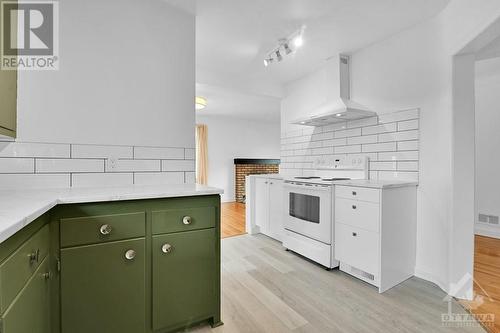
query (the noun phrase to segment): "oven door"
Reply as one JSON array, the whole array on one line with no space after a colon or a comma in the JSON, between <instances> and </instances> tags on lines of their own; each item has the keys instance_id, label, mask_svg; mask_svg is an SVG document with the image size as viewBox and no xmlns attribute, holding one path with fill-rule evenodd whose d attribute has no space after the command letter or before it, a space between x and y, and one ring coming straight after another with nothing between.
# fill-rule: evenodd
<instances>
[{"instance_id":1,"label":"oven door","mask_svg":"<svg viewBox=\"0 0 500 333\"><path fill-rule=\"evenodd\" d=\"M327 244L332 244L332 205L332 186L313 185L302 183L284 183L285 201L285 212L284 223L285 229L292 231Z\"/></svg>"}]
</instances>

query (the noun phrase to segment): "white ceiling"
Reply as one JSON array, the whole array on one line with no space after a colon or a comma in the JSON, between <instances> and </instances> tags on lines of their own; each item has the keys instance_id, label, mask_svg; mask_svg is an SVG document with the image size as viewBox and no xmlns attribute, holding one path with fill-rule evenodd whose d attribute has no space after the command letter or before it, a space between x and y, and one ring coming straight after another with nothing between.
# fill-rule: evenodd
<instances>
[{"instance_id":1,"label":"white ceiling","mask_svg":"<svg viewBox=\"0 0 500 333\"><path fill-rule=\"evenodd\" d=\"M286 83L301 77L317 69L330 57L339 53L350 53L395 34L435 15L445 7L450 0L164 0L196 15L196 61L199 84L233 87L250 82L255 86L274 85L281 87ZM304 37L305 44L295 55L269 67L263 67L263 58L277 43L278 39L287 36L303 25L307 26ZM229 95L226 103L234 105ZM206 75L207 71L213 75Z\"/></svg>"},{"instance_id":2,"label":"white ceiling","mask_svg":"<svg viewBox=\"0 0 500 333\"><path fill-rule=\"evenodd\" d=\"M197 84L196 89L198 95L203 96L207 98L208 104L205 109L197 111L197 115L224 116L266 121L271 122L279 122L280 116L280 99L278 98L259 95L242 93L233 89L209 85Z\"/></svg>"}]
</instances>

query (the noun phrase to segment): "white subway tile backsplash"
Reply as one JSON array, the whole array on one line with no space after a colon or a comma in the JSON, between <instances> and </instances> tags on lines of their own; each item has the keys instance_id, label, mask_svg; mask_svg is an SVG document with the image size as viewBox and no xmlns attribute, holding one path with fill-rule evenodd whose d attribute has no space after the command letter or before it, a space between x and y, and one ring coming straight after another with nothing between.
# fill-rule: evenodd
<instances>
[{"instance_id":1,"label":"white subway tile backsplash","mask_svg":"<svg viewBox=\"0 0 500 333\"><path fill-rule=\"evenodd\" d=\"M337 154L357 153L359 153L361 152L361 145L353 145L349 146L343 146L335 147L334 149L334 153Z\"/></svg>"},{"instance_id":2,"label":"white subway tile backsplash","mask_svg":"<svg viewBox=\"0 0 500 333\"><path fill-rule=\"evenodd\" d=\"M377 171L397 170L397 162L370 162L370 170Z\"/></svg>"},{"instance_id":3,"label":"white subway tile backsplash","mask_svg":"<svg viewBox=\"0 0 500 333\"><path fill-rule=\"evenodd\" d=\"M133 185L136 178L136 184L159 183L194 183L195 173L195 149L191 147L177 148L117 146L103 145L64 144L29 143L0 141L0 188L50 188L120 186ZM299 137L291 139L302 143L293 145L292 149L309 144L308 139ZM167 172L162 172L162 161ZM304 160L305 156L300 156L300 163ZM290 154L294 155L294 150L289 150Z\"/></svg>"},{"instance_id":4,"label":"white subway tile backsplash","mask_svg":"<svg viewBox=\"0 0 500 333\"><path fill-rule=\"evenodd\" d=\"M0 157L27 157L50 158L70 158L70 144L56 144L34 143L6 142L0 142Z\"/></svg>"},{"instance_id":5,"label":"white subway tile backsplash","mask_svg":"<svg viewBox=\"0 0 500 333\"><path fill-rule=\"evenodd\" d=\"M87 187L101 187L124 186L129 186L134 184L134 178L132 173L75 173L71 175L71 179L72 187L78 188Z\"/></svg>"},{"instance_id":6,"label":"white subway tile backsplash","mask_svg":"<svg viewBox=\"0 0 500 333\"><path fill-rule=\"evenodd\" d=\"M153 185L176 184L181 184L185 182L184 176L184 172L160 172L156 173L135 173L134 178L135 176L135 185Z\"/></svg>"},{"instance_id":7,"label":"white subway tile backsplash","mask_svg":"<svg viewBox=\"0 0 500 333\"><path fill-rule=\"evenodd\" d=\"M391 132L395 132L397 129L397 124L395 123L392 123L388 124L384 124L375 126L371 126L362 128L362 136L369 135L382 133Z\"/></svg>"},{"instance_id":8,"label":"white subway tile backsplash","mask_svg":"<svg viewBox=\"0 0 500 333\"><path fill-rule=\"evenodd\" d=\"M417 161L405 161L401 162L397 162L397 170L402 171L418 171L419 169L419 162Z\"/></svg>"},{"instance_id":9,"label":"white subway tile backsplash","mask_svg":"<svg viewBox=\"0 0 500 333\"><path fill-rule=\"evenodd\" d=\"M417 181L419 180L419 176L418 172L412 172L390 171L380 171L379 170L378 175L379 180L404 180Z\"/></svg>"},{"instance_id":10,"label":"white subway tile backsplash","mask_svg":"<svg viewBox=\"0 0 500 333\"><path fill-rule=\"evenodd\" d=\"M411 130L409 131L397 132L381 134L378 135L378 142L402 141L417 140L419 137L419 132L416 130Z\"/></svg>"},{"instance_id":11,"label":"white subway tile backsplash","mask_svg":"<svg viewBox=\"0 0 500 333\"><path fill-rule=\"evenodd\" d=\"M378 115L379 121L379 123L388 123L393 122L410 120L415 119L419 119L419 110L417 109L411 109L413 110L408 110L402 111L383 114Z\"/></svg>"},{"instance_id":12,"label":"white subway tile backsplash","mask_svg":"<svg viewBox=\"0 0 500 333\"><path fill-rule=\"evenodd\" d=\"M178 159L183 160L185 155L184 152L184 148L172 148L150 147L134 147L134 159Z\"/></svg>"},{"instance_id":13,"label":"white subway tile backsplash","mask_svg":"<svg viewBox=\"0 0 500 333\"><path fill-rule=\"evenodd\" d=\"M371 118L366 118L347 122L347 128L366 127L366 126L377 125L378 123L378 117L369 117Z\"/></svg>"},{"instance_id":14,"label":"white subway tile backsplash","mask_svg":"<svg viewBox=\"0 0 500 333\"><path fill-rule=\"evenodd\" d=\"M360 136L361 134L361 128L353 128L355 129L351 129L339 131L333 132L335 133L334 137L337 138L342 138L349 137Z\"/></svg>"},{"instance_id":15,"label":"white subway tile backsplash","mask_svg":"<svg viewBox=\"0 0 500 333\"><path fill-rule=\"evenodd\" d=\"M195 184L196 182L196 176L195 172L185 172L185 183L188 184Z\"/></svg>"},{"instance_id":16,"label":"white subway tile backsplash","mask_svg":"<svg viewBox=\"0 0 500 333\"><path fill-rule=\"evenodd\" d=\"M35 164L35 173L61 173L84 172L104 172L104 160L100 159L36 159Z\"/></svg>"},{"instance_id":17,"label":"white subway tile backsplash","mask_svg":"<svg viewBox=\"0 0 500 333\"><path fill-rule=\"evenodd\" d=\"M325 133L313 134L311 138L311 141L316 141L332 139L333 137L333 132L327 132Z\"/></svg>"},{"instance_id":18,"label":"white subway tile backsplash","mask_svg":"<svg viewBox=\"0 0 500 333\"><path fill-rule=\"evenodd\" d=\"M70 187L70 174L0 174L0 187L5 190L6 189L35 189L58 188L66 188Z\"/></svg>"},{"instance_id":19,"label":"white subway tile backsplash","mask_svg":"<svg viewBox=\"0 0 500 333\"><path fill-rule=\"evenodd\" d=\"M419 121L418 119L414 119L414 120L403 121L398 123L398 131L415 130L419 128Z\"/></svg>"},{"instance_id":20,"label":"white subway tile backsplash","mask_svg":"<svg viewBox=\"0 0 500 333\"><path fill-rule=\"evenodd\" d=\"M93 145L71 145L71 158L126 158L133 159L133 147L121 146L115 146Z\"/></svg>"},{"instance_id":21,"label":"white subway tile backsplash","mask_svg":"<svg viewBox=\"0 0 500 333\"><path fill-rule=\"evenodd\" d=\"M334 139L330 140L322 141L324 147L329 147L342 146L347 145L347 138L340 138L338 139Z\"/></svg>"},{"instance_id":22,"label":"white subway tile backsplash","mask_svg":"<svg viewBox=\"0 0 500 333\"><path fill-rule=\"evenodd\" d=\"M318 148L312 149L312 154L315 155L324 155L333 154L334 152L334 147L324 147L322 148Z\"/></svg>"},{"instance_id":23,"label":"white subway tile backsplash","mask_svg":"<svg viewBox=\"0 0 500 333\"><path fill-rule=\"evenodd\" d=\"M313 175L315 171L312 167L314 160L325 155L332 157L337 156L356 159L367 156L370 161L370 179L406 179L413 180L418 179L419 143L419 109L385 114L375 117L317 127L305 127L303 133L293 136L293 144L285 140L290 134L284 133L282 139L282 164L279 172L297 175Z\"/></svg>"},{"instance_id":24,"label":"white subway tile backsplash","mask_svg":"<svg viewBox=\"0 0 500 333\"><path fill-rule=\"evenodd\" d=\"M0 173L35 173L34 162L34 158L0 158Z\"/></svg>"},{"instance_id":25,"label":"white subway tile backsplash","mask_svg":"<svg viewBox=\"0 0 500 333\"><path fill-rule=\"evenodd\" d=\"M413 140L415 141L408 141L398 142L397 146L397 150L399 151L418 150L419 148L419 141L417 140Z\"/></svg>"},{"instance_id":26,"label":"white subway tile backsplash","mask_svg":"<svg viewBox=\"0 0 500 333\"><path fill-rule=\"evenodd\" d=\"M397 143L395 142L388 142L386 143L366 144L362 145L362 152L376 152L395 151L397 148Z\"/></svg>"},{"instance_id":27,"label":"white subway tile backsplash","mask_svg":"<svg viewBox=\"0 0 500 333\"><path fill-rule=\"evenodd\" d=\"M419 160L419 152L417 151L402 151L400 152L382 152L378 153L378 160L381 161L403 161L412 160L414 161Z\"/></svg>"},{"instance_id":28,"label":"white subway tile backsplash","mask_svg":"<svg viewBox=\"0 0 500 333\"><path fill-rule=\"evenodd\" d=\"M115 165L113 168L113 164L111 160L106 160L106 172L153 172L157 171L157 172L161 171L161 160L117 160Z\"/></svg>"},{"instance_id":29,"label":"white subway tile backsplash","mask_svg":"<svg viewBox=\"0 0 500 333\"><path fill-rule=\"evenodd\" d=\"M358 144L363 144L376 143L378 142L378 138L377 135L365 135L367 136L363 136L353 137L347 138L347 144L351 145Z\"/></svg>"},{"instance_id":30,"label":"white subway tile backsplash","mask_svg":"<svg viewBox=\"0 0 500 333\"><path fill-rule=\"evenodd\" d=\"M195 171L195 161L193 160L163 160L162 163L161 170L164 171Z\"/></svg>"}]
</instances>

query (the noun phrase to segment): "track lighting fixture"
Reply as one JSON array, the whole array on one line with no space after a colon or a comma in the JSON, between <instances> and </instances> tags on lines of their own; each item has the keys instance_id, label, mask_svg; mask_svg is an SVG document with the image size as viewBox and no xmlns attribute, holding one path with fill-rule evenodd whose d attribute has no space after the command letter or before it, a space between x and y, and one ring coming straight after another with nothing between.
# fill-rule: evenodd
<instances>
[{"instance_id":1,"label":"track lighting fixture","mask_svg":"<svg viewBox=\"0 0 500 333\"><path fill-rule=\"evenodd\" d=\"M264 60L264 66L267 67L276 59L276 62L280 62L284 59L283 55L287 56L295 53L304 43L303 35L304 33L305 25L298 30L293 33L286 38L278 39L278 45L270 51L268 52L266 57Z\"/></svg>"}]
</instances>

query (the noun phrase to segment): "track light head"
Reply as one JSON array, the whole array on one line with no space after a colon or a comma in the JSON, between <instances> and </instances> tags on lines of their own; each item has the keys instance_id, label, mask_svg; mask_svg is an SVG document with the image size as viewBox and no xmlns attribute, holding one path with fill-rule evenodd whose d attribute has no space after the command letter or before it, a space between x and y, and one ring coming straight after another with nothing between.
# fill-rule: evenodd
<instances>
[{"instance_id":1,"label":"track light head","mask_svg":"<svg viewBox=\"0 0 500 333\"><path fill-rule=\"evenodd\" d=\"M283 58L281 54L280 50L276 50L276 53L275 51L277 61L280 62L284 59Z\"/></svg>"},{"instance_id":2,"label":"track light head","mask_svg":"<svg viewBox=\"0 0 500 333\"><path fill-rule=\"evenodd\" d=\"M271 57L264 59L264 66L266 67L270 65L273 61L273 58Z\"/></svg>"},{"instance_id":3,"label":"track light head","mask_svg":"<svg viewBox=\"0 0 500 333\"><path fill-rule=\"evenodd\" d=\"M292 53L292 49L289 46L288 42L286 43L284 43L283 46L286 54L288 55Z\"/></svg>"}]
</instances>

